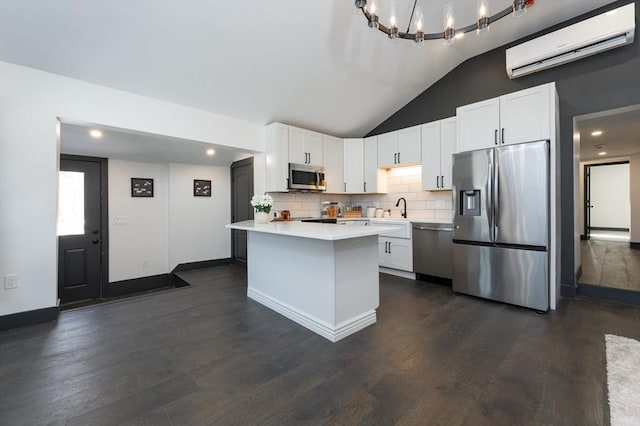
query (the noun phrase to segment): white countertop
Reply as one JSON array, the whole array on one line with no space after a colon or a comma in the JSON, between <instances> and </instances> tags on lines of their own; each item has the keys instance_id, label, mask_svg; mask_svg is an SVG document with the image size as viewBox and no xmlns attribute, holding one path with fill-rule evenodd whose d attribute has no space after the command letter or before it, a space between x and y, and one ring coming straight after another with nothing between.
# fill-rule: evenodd
<instances>
[{"instance_id":1,"label":"white countertop","mask_svg":"<svg viewBox=\"0 0 640 426\"><path fill-rule=\"evenodd\" d=\"M266 224L255 224L254 221L244 221L225 225L227 228L241 230L245 230L251 232L259 232L306 238L326 240L341 240L369 236L375 235L396 230L396 227L390 226L349 226L333 224L315 223L309 223L293 221L270 222Z\"/></svg>"}]
</instances>

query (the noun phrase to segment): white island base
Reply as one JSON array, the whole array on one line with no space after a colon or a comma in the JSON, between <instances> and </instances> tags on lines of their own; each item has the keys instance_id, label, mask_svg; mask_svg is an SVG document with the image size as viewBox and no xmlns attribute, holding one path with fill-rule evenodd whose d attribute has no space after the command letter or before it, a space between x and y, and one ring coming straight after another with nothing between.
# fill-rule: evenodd
<instances>
[{"instance_id":1,"label":"white island base","mask_svg":"<svg viewBox=\"0 0 640 426\"><path fill-rule=\"evenodd\" d=\"M376 309L379 304L378 245L377 235L335 240L326 240L257 232L248 232L247 256L248 260L248 297L268 307L303 326L334 342L350 335L376 322Z\"/></svg>"}]
</instances>

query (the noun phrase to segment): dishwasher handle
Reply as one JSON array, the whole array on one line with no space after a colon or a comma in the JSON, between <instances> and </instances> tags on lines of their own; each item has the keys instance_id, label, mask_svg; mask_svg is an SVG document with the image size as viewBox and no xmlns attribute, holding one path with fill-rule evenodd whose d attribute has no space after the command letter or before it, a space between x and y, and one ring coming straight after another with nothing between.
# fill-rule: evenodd
<instances>
[{"instance_id":1,"label":"dishwasher handle","mask_svg":"<svg viewBox=\"0 0 640 426\"><path fill-rule=\"evenodd\" d=\"M418 226L414 226L413 229L415 230L419 230L438 231L445 231L452 232L452 227L438 227Z\"/></svg>"}]
</instances>

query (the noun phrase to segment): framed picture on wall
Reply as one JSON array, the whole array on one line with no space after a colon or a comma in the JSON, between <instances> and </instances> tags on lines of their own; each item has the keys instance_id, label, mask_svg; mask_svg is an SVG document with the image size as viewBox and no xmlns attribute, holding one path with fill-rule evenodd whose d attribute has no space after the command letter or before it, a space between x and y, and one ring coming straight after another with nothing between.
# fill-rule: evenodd
<instances>
[{"instance_id":1,"label":"framed picture on wall","mask_svg":"<svg viewBox=\"0 0 640 426\"><path fill-rule=\"evenodd\" d=\"M193 193L194 196L205 197L211 197L211 180L194 180Z\"/></svg>"},{"instance_id":2,"label":"framed picture on wall","mask_svg":"<svg viewBox=\"0 0 640 426\"><path fill-rule=\"evenodd\" d=\"M131 197L154 197L154 184L152 178L131 178Z\"/></svg>"}]
</instances>

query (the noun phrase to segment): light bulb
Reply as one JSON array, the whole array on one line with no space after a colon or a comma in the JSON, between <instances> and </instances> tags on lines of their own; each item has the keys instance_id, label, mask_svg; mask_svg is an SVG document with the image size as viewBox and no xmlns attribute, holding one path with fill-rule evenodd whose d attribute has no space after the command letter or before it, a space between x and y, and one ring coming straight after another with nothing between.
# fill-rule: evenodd
<instances>
[{"instance_id":1,"label":"light bulb","mask_svg":"<svg viewBox=\"0 0 640 426\"><path fill-rule=\"evenodd\" d=\"M368 9L371 14L375 14L376 10L376 6L375 3L372 3L369 9Z\"/></svg>"},{"instance_id":2,"label":"light bulb","mask_svg":"<svg viewBox=\"0 0 640 426\"><path fill-rule=\"evenodd\" d=\"M391 16L390 21L391 27L396 26L396 20L395 16Z\"/></svg>"},{"instance_id":3,"label":"light bulb","mask_svg":"<svg viewBox=\"0 0 640 426\"><path fill-rule=\"evenodd\" d=\"M422 31L422 28L423 24L421 20L418 20L416 23L416 27L418 31Z\"/></svg>"}]
</instances>

